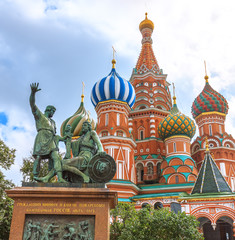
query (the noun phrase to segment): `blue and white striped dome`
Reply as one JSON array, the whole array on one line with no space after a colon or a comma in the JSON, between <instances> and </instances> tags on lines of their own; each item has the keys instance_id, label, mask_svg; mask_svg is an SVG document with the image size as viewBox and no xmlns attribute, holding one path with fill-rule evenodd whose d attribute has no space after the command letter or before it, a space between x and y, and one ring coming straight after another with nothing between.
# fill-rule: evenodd
<instances>
[{"instance_id":1,"label":"blue and white striped dome","mask_svg":"<svg viewBox=\"0 0 235 240\"><path fill-rule=\"evenodd\" d=\"M125 102L131 107L133 106L136 97L134 88L133 87L130 82L126 80L119 76L119 75L113 67L112 69L108 76L95 83L92 90L91 95L91 100L94 106L96 107L99 102L101 102L111 100L116 100L120 101Z\"/></svg>"}]
</instances>

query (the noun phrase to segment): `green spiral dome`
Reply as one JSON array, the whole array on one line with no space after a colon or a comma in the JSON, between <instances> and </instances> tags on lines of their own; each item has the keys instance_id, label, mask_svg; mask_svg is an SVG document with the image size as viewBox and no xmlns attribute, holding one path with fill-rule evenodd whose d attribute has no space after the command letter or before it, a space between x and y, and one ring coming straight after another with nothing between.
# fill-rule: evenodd
<instances>
[{"instance_id":1,"label":"green spiral dome","mask_svg":"<svg viewBox=\"0 0 235 240\"><path fill-rule=\"evenodd\" d=\"M73 137L79 137L80 132L82 128L82 125L84 121L90 121L93 130L95 129L96 125L95 121L92 119L91 119L84 106L83 97L82 95L82 100L80 106L76 112L70 117L68 118L62 123L60 131L61 131L61 136L63 137L64 135L66 126L69 125L71 126L71 130L73 134Z\"/></svg>"}]
</instances>

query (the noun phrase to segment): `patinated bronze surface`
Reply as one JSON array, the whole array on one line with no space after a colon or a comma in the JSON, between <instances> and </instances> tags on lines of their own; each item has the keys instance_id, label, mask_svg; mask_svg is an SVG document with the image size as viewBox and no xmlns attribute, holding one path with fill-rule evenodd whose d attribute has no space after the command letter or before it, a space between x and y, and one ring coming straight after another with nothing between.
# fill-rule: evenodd
<instances>
[{"instance_id":1,"label":"patinated bronze surface","mask_svg":"<svg viewBox=\"0 0 235 240\"><path fill-rule=\"evenodd\" d=\"M83 122L80 136L77 141L72 141L71 125L66 125L64 137L56 136L56 131L55 122L51 119L55 111L55 107L51 106L47 106L44 114L39 110L35 104L35 94L39 91L38 84L35 83L31 85L30 105L34 116L38 133L35 140L33 155L35 159L33 171L34 176L34 180L41 182L48 183L53 176L57 175L59 182L84 183L105 183L109 181L114 177L116 170L116 165L114 159L105 153L97 133L91 128L91 124L88 120ZM49 165L48 174L43 177L38 177L41 159L48 159ZM64 141L66 148L66 152L63 160L60 159L58 145L59 141Z\"/></svg>"},{"instance_id":2,"label":"patinated bronze surface","mask_svg":"<svg viewBox=\"0 0 235 240\"><path fill-rule=\"evenodd\" d=\"M88 165L88 174L93 181L94 182L105 183L111 180L114 176L116 172L116 164L114 160L111 156L107 155L103 155L97 154L91 159Z\"/></svg>"},{"instance_id":3,"label":"patinated bronze surface","mask_svg":"<svg viewBox=\"0 0 235 240\"><path fill-rule=\"evenodd\" d=\"M62 177L62 167L58 151L58 148L56 144L57 140L56 133L56 126L54 121L52 118L56 110L55 107L50 105L46 107L44 114L39 110L35 103L35 96L36 92L40 91L38 83L34 83L30 85L31 89L30 102L31 109L35 120L37 132L38 132L35 141L34 145L33 154L35 160L33 168L34 180L39 181L48 182L53 176L57 175L59 182L66 182ZM40 163L41 159L49 159L49 170L48 168L50 174L45 178L39 178L38 176L40 168Z\"/></svg>"},{"instance_id":4,"label":"patinated bronze surface","mask_svg":"<svg viewBox=\"0 0 235 240\"><path fill-rule=\"evenodd\" d=\"M26 215L25 223L24 228L23 240L81 240L79 239L88 240L93 240L94 238L95 216L73 215L64 215L60 216L56 215Z\"/></svg>"},{"instance_id":5,"label":"patinated bronze surface","mask_svg":"<svg viewBox=\"0 0 235 240\"><path fill-rule=\"evenodd\" d=\"M116 170L116 165L114 159L103 151L102 145L97 134L94 130L91 130L91 124L87 121L85 121L82 126L82 134L80 138L76 141L72 142L71 146L72 152L74 157L69 159L65 157L62 161L63 177L69 182L86 182L84 183L93 182L102 182L104 183L110 181L114 177ZM71 149L66 148L68 152ZM65 156L68 155L67 151ZM66 142L66 146L68 145Z\"/></svg>"}]
</instances>

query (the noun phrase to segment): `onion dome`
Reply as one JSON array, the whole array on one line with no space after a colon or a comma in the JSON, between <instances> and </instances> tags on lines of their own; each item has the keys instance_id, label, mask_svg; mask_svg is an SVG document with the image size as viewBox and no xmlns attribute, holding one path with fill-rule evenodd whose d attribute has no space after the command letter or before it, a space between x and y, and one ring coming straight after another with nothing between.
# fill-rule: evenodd
<instances>
[{"instance_id":1,"label":"onion dome","mask_svg":"<svg viewBox=\"0 0 235 240\"><path fill-rule=\"evenodd\" d=\"M94 106L96 107L98 103L107 101L111 100L115 100L120 101L126 103L131 107L134 105L136 94L135 96L135 91L133 87L130 82L124 79L117 73L115 69L115 65L116 61L113 59L112 61L113 65L112 69L108 76L107 76L103 78L94 84L91 94L91 100Z\"/></svg>"},{"instance_id":2,"label":"onion dome","mask_svg":"<svg viewBox=\"0 0 235 240\"><path fill-rule=\"evenodd\" d=\"M88 121L91 123L93 131L95 129L96 125L95 121L92 119L91 119L84 106L84 102L83 101L84 95L82 94L81 98L81 103L78 109L72 116L68 118L62 123L61 128L61 136L63 137L64 135L66 126L69 125L71 126L71 132L73 133L73 137L77 138L79 135L82 128L82 125L84 121Z\"/></svg>"},{"instance_id":3,"label":"onion dome","mask_svg":"<svg viewBox=\"0 0 235 240\"><path fill-rule=\"evenodd\" d=\"M210 85L208 81L208 76L206 75L205 77L206 83L204 88L200 94L196 97L194 101L191 109L193 117L195 118L201 114L203 113L210 112L217 112L225 114L229 113L228 112L228 104L225 98L219 93L213 89Z\"/></svg>"},{"instance_id":4,"label":"onion dome","mask_svg":"<svg viewBox=\"0 0 235 240\"><path fill-rule=\"evenodd\" d=\"M149 28L153 30L154 28L154 23L150 20L147 18L147 13L145 13L145 19L140 23L139 28L140 32L143 28Z\"/></svg>"},{"instance_id":5,"label":"onion dome","mask_svg":"<svg viewBox=\"0 0 235 240\"><path fill-rule=\"evenodd\" d=\"M180 112L177 106L176 102L176 98L175 96L173 97L174 103L169 115L163 119L160 123L158 127L158 133L161 139L164 140L169 137L177 135L184 135L190 138L190 139L194 136L196 129L195 125L193 120L192 120L188 117Z\"/></svg>"}]
</instances>

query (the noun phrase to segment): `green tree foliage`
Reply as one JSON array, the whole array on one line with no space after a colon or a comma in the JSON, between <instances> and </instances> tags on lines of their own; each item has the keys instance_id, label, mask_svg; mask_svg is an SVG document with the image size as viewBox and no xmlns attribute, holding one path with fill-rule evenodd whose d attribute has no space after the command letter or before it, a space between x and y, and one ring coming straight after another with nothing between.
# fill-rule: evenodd
<instances>
[{"instance_id":1,"label":"green tree foliage","mask_svg":"<svg viewBox=\"0 0 235 240\"><path fill-rule=\"evenodd\" d=\"M198 240L203 239L202 234L198 231L199 223L194 216L188 215L184 213L180 213L176 214L173 212L171 212L167 209L154 210L149 207L143 208L136 212L134 205L125 203L119 203L115 209L111 211L111 216L113 220L111 224L110 235L110 240L150 240L154 239L163 240L179 240L183 239Z\"/></svg>"},{"instance_id":2,"label":"green tree foliage","mask_svg":"<svg viewBox=\"0 0 235 240\"><path fill-rule=\"evenodd\" d=\"M33 158L32 153L31 151L31 155L28 157L23 158L23 164L20 170L22 173L23 177L23 181L30 182L34 181L33 180L33 172L34 156ZM48 172L48 160L43 160L42 159L40 167L41 166L40 170L39 177L41 177L45 176Z\"/></svg>"},{"instance_id":3,"label":"green tree foliage","mask_svg":"<svg viewBox=\"0 0 235 240\"><path fill-rule=\"evenodd\" d=\"M23 181L28 182L32 182L33 180L33 172L34 156L33 158L32 153L31 151L31 155L28 157L23 158L23 164L20 170L22 173L23 177ZM47 175L48 171L48 159L43 159L45 160L41 160L40 168L39 177L43 177L43 176ZM56 181L56 177L55 177L51 179L50 182L54 182ZM59 154L62 160L62 153L59 153Z\"/></svg>"},{"instance_id":4,"label":"green tree foliage","mask_svg":"<svg viewBox=\"0 0 235 240\"><path fill-rule=\"evenodd\" d=\"M5 179L5 177L1 170L0 171L0 239L9 239L10 226L11 222L13 207L13 200L9 198L6 194L5 190L14 187L14 184L10 181ZM1 139L0 142L0 167L6 170L10 170L11 165L14 164L15 154L15 150L13 149L9 149Z\"/></svg>"}]
</instances>

